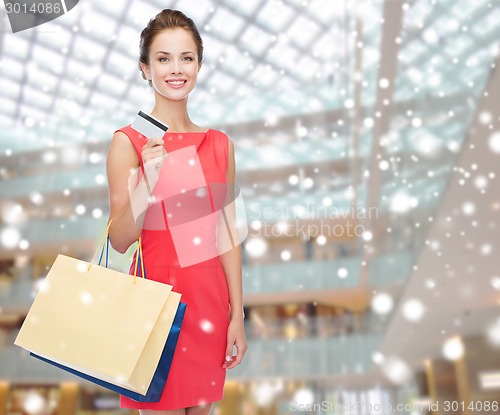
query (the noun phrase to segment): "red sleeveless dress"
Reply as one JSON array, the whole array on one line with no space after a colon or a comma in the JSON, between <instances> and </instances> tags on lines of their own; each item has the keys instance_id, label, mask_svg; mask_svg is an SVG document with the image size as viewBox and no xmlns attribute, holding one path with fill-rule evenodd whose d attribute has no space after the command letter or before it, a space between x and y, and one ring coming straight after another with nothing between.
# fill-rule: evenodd
<instances>
[{"instance_id":1,"label":"red sleeveless dress","mask_svg":"<svg viewBox=\"0 0 500 415\"><path fill-rule=\"evenodd\" d=\"M226 373L222 366L224 362L227 343L227 330L229 323L229 298L226 277L218 256L186 267L181 267L179 263L168 224L163 230L153 230L143 229L141 238L146 278L173 285L173 290L182 294L181 301L187 304L184 320L166 384L159 402L151 403L139 403L120 394L120 407L125 408L157 410L173 410L222 400ZM188 146L194 145L207 183L226 183L226 176L228 157L228 137L222 132L215 130L205 132L173 133L167 132L163 137L166 153ZM143 170L141 151L147 139L128 125L118 130L127 135L136 150ZM130 275L134 273L137 251L129 270Z\"/></svg>"}]
</instances>

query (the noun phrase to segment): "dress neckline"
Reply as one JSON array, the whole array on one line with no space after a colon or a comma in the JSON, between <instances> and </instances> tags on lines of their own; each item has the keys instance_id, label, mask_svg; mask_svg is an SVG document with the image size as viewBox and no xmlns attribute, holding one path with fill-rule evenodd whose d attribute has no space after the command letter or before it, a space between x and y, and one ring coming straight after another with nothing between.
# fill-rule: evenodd
<instances>
[{"instance_id":1,"label":"dress neckline","mask_svg":"<svg viewBox=\"0 0 500 415\"><path fill-rule=\"evenodd\" d=\"M213 129L209 129L206 131L198 131L180 132L176 132L166 131L165 135L166 134L207 134Z\"/></svg>"}]
</instances>

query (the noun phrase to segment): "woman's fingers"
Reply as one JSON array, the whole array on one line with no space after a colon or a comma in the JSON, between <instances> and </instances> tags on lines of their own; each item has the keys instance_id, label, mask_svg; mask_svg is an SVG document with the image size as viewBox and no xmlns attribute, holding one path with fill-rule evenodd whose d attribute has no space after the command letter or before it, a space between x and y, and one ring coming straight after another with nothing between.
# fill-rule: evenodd
<instances>
[{"instance_id":1,"label":"woman's fingers","mask_svg":"<svg viewBox=\"0 0 500 415\"><path fill-rule=\"evenodd\" d=\"M231 369L239 365L242 361L247 349L247 347L246 343L240 344L237 340L235 343L237 354L233 356L226 351L226 356L230 356L231 358L228 362L227 358L223 365L223 367L227 370ZM231 348L232 350L232 345Z\"/></svg>"},{"instance_id":2,"label":"woman's fingers","mask_svg":"<svg viewBox=\"0 0 500 415\"><path fill-rule=\"evenodd\" d=\"M163 139L161 138L151 138L153 139L149 139L143 147L143 149L153 147L157 145L163 145L164 143Z\"/></svg>"},{"instance_id":3,"label":"woman's fingers","mask_svg":"<svg viewBox=\"0 0 500 415\"><path fill-rule=\"evenodd\" d=\"M146 160L142 159L146 162L155 160L154 161L157 163L161 163L165 157L165 151L160 151L153 151L147 154L146 156Z\"/></svg>"},{"instance_id":4,"label":"woman's fingers","mask_svg":"<svg viewBox=\"0 0 500 415\"><path fill-rule=\"evenodd\" d=\"M163 145L164 143L163 139L159 138L154 138L147 141L146 143L142 148L142 154L143 162L145 163L157 158L160 158L156 163L157 167L160 167L163 161L164 157L166 153Z\"/></svg>"}]
</instances>

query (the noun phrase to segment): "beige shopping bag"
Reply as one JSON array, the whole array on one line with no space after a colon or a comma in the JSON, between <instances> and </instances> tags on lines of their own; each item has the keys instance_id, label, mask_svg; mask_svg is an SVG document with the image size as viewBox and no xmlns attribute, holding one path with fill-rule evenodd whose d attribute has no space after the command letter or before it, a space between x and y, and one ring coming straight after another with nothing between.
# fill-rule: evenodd
<instances>
[{"instance_id":1,"label":"beige shopping bag","mask_svg":"<svg viewBox=\"0 0 500 415\"><path fill-rule=\"evenodd\" d=\"M15 344L40 356L78 371L139 393L146 394L158 364L178 307L181 295L172 291L173 286L127 274L60 254L56 259L38 292L16 339Z\"/></svg>"}]
</instances>

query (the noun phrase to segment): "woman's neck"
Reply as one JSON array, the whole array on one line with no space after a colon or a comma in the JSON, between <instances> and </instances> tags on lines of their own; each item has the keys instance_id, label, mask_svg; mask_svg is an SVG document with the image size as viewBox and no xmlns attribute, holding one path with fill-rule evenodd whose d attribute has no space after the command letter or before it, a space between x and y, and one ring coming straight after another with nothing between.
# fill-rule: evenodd
<instances>
[{"instance_id":1,"label":"woman's neck","mask_svg":"<svg viewBox=\"0 0 500 415\"><path fill-rule=\"evenodd\" d=\"M151 114L154 117L168 125L170 132L183 132L197 130L198 128L190 119L187 110L187 96L184 100L178 101L169 101L162 97L160 99L156 98L156 102Z\"/></svg>"}]
</instances>

